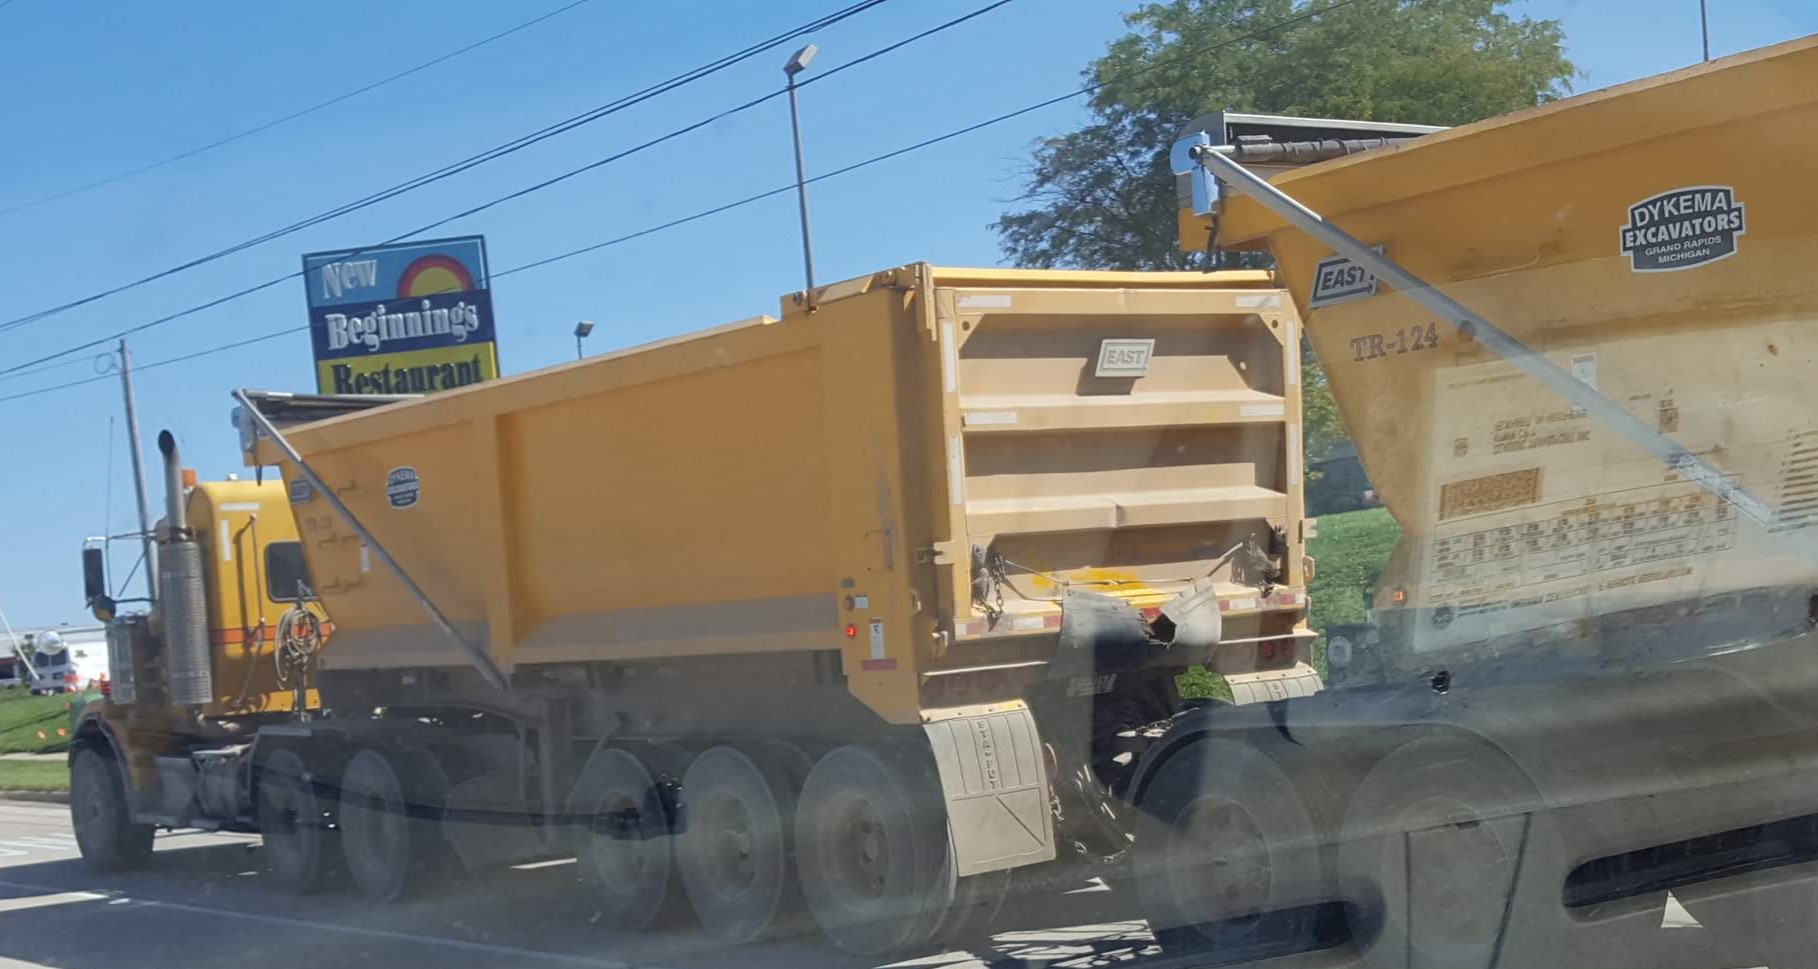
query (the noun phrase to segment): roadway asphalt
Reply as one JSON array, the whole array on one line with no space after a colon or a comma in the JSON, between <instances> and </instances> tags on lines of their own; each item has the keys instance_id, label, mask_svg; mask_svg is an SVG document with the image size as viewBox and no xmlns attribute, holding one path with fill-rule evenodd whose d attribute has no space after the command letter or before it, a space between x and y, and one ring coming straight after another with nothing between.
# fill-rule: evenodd
<instances>
[{"instance_id":1,"label":"roadway asphalt","mask_svg":"<svg viewBox=\"0 0 1818 969\"><path fill-rule=\"evenodd\" d=\"M590 967L594 969L867 969L870 963L840 954L813 935L729 951L690 926L616 939L590 925L587 904L574 886L572 865L556 863L454 878L431 898L379 908L343 895L296 897L269 891L260 883L256 837L188 834L161 836L149 869L115 876L91 874L79 861L64 806L0 802L0 967L44 966L65 969L317 969L342 966L393 969L466 969L470 967ZM1008 905L989 946L916 958L892 965L917 969L958 969L981 966L1056 969L1140 968L1155 951L1146 928L1113 892L1085 883L1019 895ZM1632 964L1657 969L1743 969L1748 962L1732 958L1674 904L1659 935L1658 950L1637 954ZM1322 969L1340 969L1351 960L1333 953L1293 960Z\"/></svg>"}]
</instances>

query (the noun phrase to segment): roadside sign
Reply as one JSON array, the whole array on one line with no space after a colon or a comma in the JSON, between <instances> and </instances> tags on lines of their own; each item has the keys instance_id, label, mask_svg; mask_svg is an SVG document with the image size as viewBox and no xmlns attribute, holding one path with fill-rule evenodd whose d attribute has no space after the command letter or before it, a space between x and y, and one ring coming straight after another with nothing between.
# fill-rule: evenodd
<instances>
[{"instance_id":1,"label":"roadside sign","mask_svg":"<svg viewBox=\"0 0 1818 969\"><path fill-rule=\"evenodd\" d=\"M498 378L499 373L494 322L483 236L473 236L307 254L302 258L319 392L339 394L396 394L431 393Z\"/></svg>"}]
</instances>

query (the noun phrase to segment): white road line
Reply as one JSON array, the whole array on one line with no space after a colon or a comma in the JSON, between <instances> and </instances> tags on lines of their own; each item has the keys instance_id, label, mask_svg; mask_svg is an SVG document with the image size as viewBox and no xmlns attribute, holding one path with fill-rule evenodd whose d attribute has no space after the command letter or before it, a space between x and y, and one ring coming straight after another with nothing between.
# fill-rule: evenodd
<instances>
[{"instance_id":1,"label":"white road line","mask_svg":"<svg viewBox=\"0 0 1818 969\"><path fill-rule=\"evenodd\" d=\"M224 916L272 925L333 932L381 940L421 944L484 954L525 958L595 969L660 969L652 966L639 966L619 961L501 945L356 926L349 926L303 919L142 898L129 898L136 905L214 916ZM65 892L51 887L1 880L0 887L63 896L64 901L86 898L115 898L123 896L86 892Z\"/></svg>"},{"instance_id":2,"label":"white road line","mask_svg":"<svg viewBox=\"0 0 1818 969\"><path fill-rule=\"evenodd\" d=\"M73 891L19 898L0 898L0 912L11 912L84 901L106 901L112 897L101 893L85 891Z\"/></svg>"}]
</instances>

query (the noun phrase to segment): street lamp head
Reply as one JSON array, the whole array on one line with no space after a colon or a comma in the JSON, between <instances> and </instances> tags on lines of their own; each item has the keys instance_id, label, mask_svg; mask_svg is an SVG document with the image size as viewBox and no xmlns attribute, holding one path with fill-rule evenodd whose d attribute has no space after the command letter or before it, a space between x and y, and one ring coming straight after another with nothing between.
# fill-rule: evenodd
<instances>
[{"instance_id":1,"label":"street lamp head","mask_svg":"<svg viewBox=\"0 0 1818 969\"><path fill-rule=\"evenodd\" d=\"M803 47L791 55L784 68L785 74L791 78L805 70L818 52L818 47L811 43Z\"/></svg>"},{"instance_id":2,"label":"street lamp head","mask_svg":"<svg viewBox=\"0 0 1818 969\"><path fill-rule=\"evenodd\" d=\"M577 339L586 337L590 335L594 327L593 321L581 321L576 324L574 331L574 335Z\"/></svg>"}]
</instances>

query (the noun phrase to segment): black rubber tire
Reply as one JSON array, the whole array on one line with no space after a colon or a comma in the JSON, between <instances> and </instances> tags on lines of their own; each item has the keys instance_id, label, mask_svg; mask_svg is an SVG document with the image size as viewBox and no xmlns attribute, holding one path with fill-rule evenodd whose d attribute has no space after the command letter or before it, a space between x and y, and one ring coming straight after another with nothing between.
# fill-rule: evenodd
<instances>
[{"instance_id":1,"label":"black rubber tire","mask_svg":"<svg viewBox=\"0 0 1818 969\"><path fill-rule=\"evenodd\" d=\"M804 784L795 819L798 870L810 912L826 936L839 948L857 955L880 956L920 946L934 934L952 894L939 892L947 843L946 827L937 792L931 800L924 774L906 754L887 754L866 746L848 745L829 752L818 761ZM937 909L930 901L944 895Z\"/></svg>"},{"instance_id":2,"label":"black rubber tire","mask_svg":"<svg viewBox=\"0 0 1818 969\"><path fill-rule=\"evenodd\" d=\"M259 763L255 810L262 841L265 877L282 892L304 895L319 890L338 866L340 846L326 819L327 805L315 787L314 779L296 752L281 748Z\"/></svg>"},{"instance_id":3,"label":"black rubber tire","mask_svg":"<svg viewBox=\"0 0 1818 969\"><path fill-rule=\"evenodd\" d=\"M794 816L798 790L791 785L786 766L762 746L748 753L729 746L717 746L702 753L688 766L683 783L687 804L687 828L677 841L677 862L689 900L704 927L729 942L742 943L772 937L800 925L803 906L794 868Z\"/></svg>"},{"instance_id":4,"label":"black rubber tire","mask_svg":"<svg viewBox=\"0 0 1818 969\"><path fill-rule=\"evenodd\" d=\"M621 748L596 751L586 764L571 796L571 813L578 821L573 840L581 875L597 908L596 923L611 931L639 932L665 919L682 893L674 856L674 840L652 773L638 757Z\"/></svg>"},{"instance_id":5,"label":"black rubber tire","mask_svg":"<svg viewBox=\"0 0 1818 969\"><path fill-rule=\"evenodd\" d=\"M75 835L82 858L91 869L105 874L144 867L152 854L154 826L133 823L119 766L109 750L85 745L77 751L71 765L70 811Z\"/></svg>"},{"instance_id":6,"label":"black rubber tire","mask_svg":"<svg viewBox=\"0 0 1818 969\"><path fill-rule=\"evenodd\" d=\"M1008 896L1012 882L1013 869L1003 869L955 879L953 898L934 931L932 941L947 947L963 949L990 961L992 928Z\"/></svg>"},{"instance_id":7,"label":"black rubber tire","mask_svg":"<svg viewBox=\"0 0 1818 969\"><path fill-rule=\"evenodd\" d=\"M1518 917L1513 899L1527 858L1541 866L1559 842L1535 785L1513 761L1487 741L1461 737L1428 737L1405 743L1376 764L1353 793L1346 811L1337 858L1339 888L1346 901L1346 916L1365 965L1387 969L1430 964L1482 969L1496 962L1505 923ZM1420 864L1405 851L1413 831L1449 839L1431 850L1448 865ZM1524 932L1524 945L1558 946L1558 939L1538 939L1542 932ZM1413 893L1419 888L1419 898L1444 898L1433 911L1421 911ZM1411 932L1410 917L1426 929L1417 937ZM1525 873L1547 881L1545 873Z\"/></svg>"},{"instance_id":8,"label":"black rubber tire","mask_svg":"<svg viewBox=\"0 0 1818 969\"><path fill-rule=\"evenodd\" d=\"M439 832L444 793L439 772L427 754L367 749L355 753L343 772L338 818L344 862L350 880L361 897L386 904L417 894L448 868L449 851Z\"/></svg>"},{"instance_id":9,"label":"black rubber tire","mask_svg":"<svg viewBox=\"0 0 1818 969\"><path fill-rule=\"evenodd\" d=\"M1144 788L1137 803L1133 873L1138 903L1159 944L1171 955L1261 949L1311 948L1315 926L1314 909L1308 906L1322 885L1319 845L1308 810L1290 778L1269 756L1246 744L1220 739L1201 739L1174 752Z\"/></svg>"}]
</instances>

